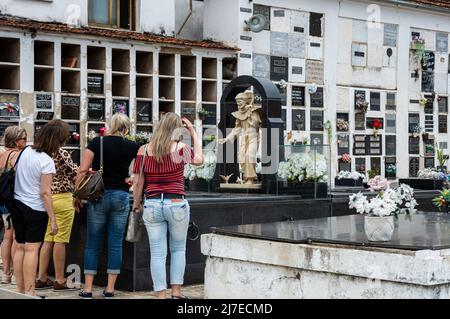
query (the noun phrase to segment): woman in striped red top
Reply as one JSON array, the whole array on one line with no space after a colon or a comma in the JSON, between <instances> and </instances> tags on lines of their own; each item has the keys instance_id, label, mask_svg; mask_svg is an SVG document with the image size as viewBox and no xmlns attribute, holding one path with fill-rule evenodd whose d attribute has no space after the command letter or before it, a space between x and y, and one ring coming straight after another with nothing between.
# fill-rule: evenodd
<instances>
[{"instance_id":1,"label":"woman in striped red top","mask_svg":"<svg viewBox=\"0 0 450 319\"><path fill-rule=\"evenodd\" d=\"M169 231L169 243L171 255L170 280L172 291L172 298L179 299L187 298L181 294L185 268L185 262L186 242L190 211L188 203L184 196L184 166L188 163L200 166L203 162L203 158L201 142L196 133L191 122L185 118L181 119L176 113L169 112L164 115L155 129L152 139L148 144L140 148L134 167L134 173L138 175L138 181L134 188L134 202L133 211L139 211L141 207L141 196L144 191L145 200L143 210L143 218L148 234L151 253L151 272L154 289L157 293L158 298L165 299L165 289L167 288L166 271L167 243L167 231ZM192 139L194 145L193 149L181 142L183 122Z\"/></svg>"}]
</instances>

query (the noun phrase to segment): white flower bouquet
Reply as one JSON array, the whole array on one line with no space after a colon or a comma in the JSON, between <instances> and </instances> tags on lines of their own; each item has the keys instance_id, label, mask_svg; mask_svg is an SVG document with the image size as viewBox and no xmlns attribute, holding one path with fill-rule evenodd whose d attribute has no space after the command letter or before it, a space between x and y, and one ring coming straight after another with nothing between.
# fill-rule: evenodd
<instances>
[{"instance_id":1,"label":"white flower bouquet","mask_svg":"<svg viewBox=\"0 0 450 319\"><path fill-rule=\"evenodd\" d=\"M328 179L328 167L326 158L323 154L310 152L305 153L296 153L290 154L284 162L280 162L278 170L278 177L283 180L303 182L309 182L313 181L320 182L326 182Z\"/></svg>"},{"instance_id":2,"label":"white flower bouquet","mask_svg":"<svg viewBox=\"0 0 450 319\"><path fill-rule=\"evenodd\" d=\"M369 215L381 217L407 213L409 214L416 212L417 202L413 197L414 193L412 188L405 184L401 184L397 189L388 188L386 191L380 193L375 197L369 200L361 193L354 194L349 197L349 208L354 209L360 214L369 214Z\"/></svg>"},{"instance_id":3,"label":"white flower bouquet","mask_svg":"<svg viewBox=\"0 0 450 319\"><path fill-rule=\"evenodd\" d=\"M197 179L212 180L214 175L217 161L215 151L209 151L204 153L204 162L201 166L197 166L189 164L185 165L184 178L191 181Z\"/></svg>"},{"instance_id":4,"label":"white flower bouquet","mask_svg":"<svg viewBox=\"0 0 450 319\"><path fill-rule=\"evenodd\" d=\"M418 173L418 178L427 179L439 180L443 180L447 179L447 177L445 173L438 171L434 169L428 168L424 168L426 169L419 170Z\"/></svg>"},{"instance_id":5,"label":"white flower bouquet","mask_svg":"<svg viewBox=\"0 0 450 319\"><path fill-rule=\"evenodd\" d=\"M365 175L358 172L341 171L337 174L336 178L340 180L341 179L350 179L357 180L361 179L365 180L366 179Z\"/></svg>"}]
</instances>

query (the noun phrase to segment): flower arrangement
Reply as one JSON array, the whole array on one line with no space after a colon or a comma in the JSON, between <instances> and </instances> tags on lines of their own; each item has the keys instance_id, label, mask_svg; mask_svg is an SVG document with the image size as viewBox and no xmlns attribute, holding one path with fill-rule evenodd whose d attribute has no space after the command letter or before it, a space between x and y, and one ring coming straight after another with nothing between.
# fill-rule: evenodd
<instances>
[{"instance_id":1,"label":"flower arrangement","mask_svg":"<svg viewBox=\"0 0 450 319\"><path fill-rule=\"evenodd\" d=\"M127 135L125 138L131 141L133 141L142 146L148 143L152 136L152 133L148 132L139 132L134 135Z\"/></svg>"},{"instance_id":2,"label":"flower arrangement","mask_svg":"<svg viewBox=\"0 0 450 319\"><path fill-rule=\"evenodd\" d=\"M5 110L9 113L18 112L19 110L19 106L17 104L13 103L9 103L3 102L5 103L0 103L0 110Z\"/></svg>"},{"instance_id":3,"label":"flower arrangement","mask_svg":"<svg viewBox=\"0 0 450 319\"><path fill-rule=\"evenodd\" d=\"M419 104L423 107L425 107L427 105L428 101L428 99L422 96L419 100Z\"/></svg>"},{"instance_id":4,"label":"flower arrangement","mask_svg":"<svg viewBox=\"0 0 450 319\"><path fill-rule=\"evenodd\" d=\"M324 124L323 128L327 130L328 139L328 143L331 144L332 140L332 125L330 120L327 120Z\"/></svg>"},{"instance_id":5,"label":"flower arrangement","mask_svg":"<svg viewBox=\"0 0 450 319\"><path fill-rule=\"evenodd\" d=\"M107 131L107 129L106 127L101 127L98 131L98 133L94 131L96 130L91 130L88 132L87 139L88 143L89 143L95 138L99 136L105 136Z\"/></svg>"},{"instance_id":6,"label":"flower arrangement","mask_svg":"<svg viewBox=\"0 0 450 319\"><path fill-rule=\"evenodd\" d=\"M114 112L117 113L126 114L126 104L124 103L116 103L114 107Z\"/></svg>"},{"instance_id":7,"label":"flower arrangement","mask_svg":"<svg viewBox=\"0 0 450 319\"><path fill-rule=\"evenodd\" d=\"M419 170L418 173L418 178L426 179L441 180L445 180L447 179L447 175L444 173L431 168L424 168L426 169Z\"/></svg>"},{"instance_id":8,"label":"flower arrangement","mask_svg":"<svg viewBox=\"0 0 450 319\"><path fill-rule=\"evenodd\" d=\"M397 174L396 173L396 165L394 164L388 164L386 167L386 172L391 175Z\"/></svg>"},{"instance_id":9,"label":"flower arrangement","mask_svg":"<svg viewBox=\"0 0 450 319\"><path fill-rule=\"evenodd\" d=\"M365 175L358 172L341 171L337 174L336 178L340 180L341 179L350 179L357 180L361 179L365 180Z\"/></svg>"},{"instance_id":10,"label":"flower arrangement","mask_svg":"<svg viewBox=\"0 0 450 319\"><path fill-rule=\"evenodd\" d=\"M379 131L382 127L383 126L381 121L377 118L373 121L372 125L374 132L374 136L378 136Z\"/></svg>"},{"instance_id":11,"label":"flower arrangement","mask_svg":"<svg viewBox=\"0 0 450 319\"><path fill-rule=\"evenodd\" d=\"M423 128L418 124L416 124L411 127L411 132L414 138L415 137L416 137L420 135L423 130Z\"/></svg>"},{"instance_id":12,"label":"flower arrangement","mask_svg":"<svg viewBox=\"0 0 450 319\"><path fill-rule=\"evenodd\" d=\"M199 119L203 121L207 116L211 116L212 114L213 113L203 108L199 109L201 110L198 110L197 114L198 114Z\"/></svg>"},{"instance_id":13,"label":"flower arrangement","mask_svg":"<svg viewBox=\"0 0 450 319\"><path fill-rule=\"evenodd\" d=\"M355 95L355 100L356 98L355 105L356 109L363 111L365 114L367 111L369 106L369 102L365 101L365 95L360 93L359 93Z\"/></svg>"},{"instance_id":14,"label":"flower arrangement","mask_svg":"<svg viewBox=\"0 0 450 319\"><path fill-rule=\"evenodd\" d=\"M380 169L376 168L375 169L371 169L367 171L367 172L369 179L371 179L381 174L381 173Z\"/></svg>"},{"instance_id":15,"label":"flower arrangement","mask_svg":"<svg viewBox=\"0 0 450 319\"><path fill-rule=\"evenodd\" d=\"M211 150L204 153L204 162L201 166L197 166L190 164L185 165L184 174L184 178L188 180L201 179L208 181L212 180L214 175L217 161L216 152Z\"/></svg>"},{"instance_id":16,"label":"flower arrangement","mask_svg":"<svg viewBox=\"0 0 450 319\"><path fill-rule=\"evenodd\" d=\"M347 153L346 153L342 155L341 160L342 162L347 163L351 163L351 158L349 154Z\"/></svg>"},{"instance_id":17,"label":"flower arrangement","mask_svg":"<svg viewBox=\"0 0 450 319\"><path fill-rule=\"evenodd\" d=\"M425 40L423 38L417 37L416 36L412 38L411 44L411 48L414 50L424 50L425 46Z\"/></svg>"},{"instance_id":18,"label":"flower arrangement","mask_svg":"<svg viewBox=\"0 0 450 319\"><path fill-rule=\"evenodd\" d=\"M400 184L400 186L396 189L389 188L380 193L369 201L362 193L354 194L349 197L349 208L354 209L360 214L367 214L374 216L382 217L406 213L414 213L416 210L417 202L414 198L414 192L412 188L405 184Z\"/></svg>"},{"instance_id":19,"label":"flower arrangement","mask_svg":"<svg viewBox=\"0 0 450 319\"><path fill-rule=\"evenodd\" d=\"M348 121L347 121L343 119L337 119L336 124L337 129L340 131L348 131L349 129L349 125Z\"/></svg>"},{"instance_id":20,"label":"flower arrangement","mask_svg":"<svg viewBox=\"0 0 450 319\"><path fill-rule=\"evenodd\" d=\"M68 144L79 144L80 136L80 134L76 132L71 132L73 133L69 135L69 139Z\"/></svg>"},{"instance_id":21,"label":"flower arrangement","mask_svg":"<svg viewBox=\"0 0 450 319\"><path fill-rule=\"evenodd\" d=\"M375 192L382 192L386 190L390 187L390 183L387 179L380 176L376 176L370 179L369 178L368 184L370 191Z\"/></svg>"},{"instance_id":22,"label":"flower arrangement","mask_svg":"<svg viewBox=\"0 0 450 319\"><path fill-rule=\"evenodd\" d=\"M286 161L280 162L278 170L278 175L281 179L290 181L307 182L315 181L318 182L325 182L328 178L328 168L326 158L323 154L310 152L305 153L294 153L289 155Z\"/></svg>"},{"instance_id":23,"label":"flower arrangement","mask_svg":"<svg viewBox=\"0 0 450 319\"><path fill-rule=\"evenodd\" d=\"M440 191L440 195L437 197L433 198L433 203L440 209L438 210L444 209L445 212L448 213L448 209L450 201L450 190L448 189L444 189Z\"/></svg>"}]
</instances>

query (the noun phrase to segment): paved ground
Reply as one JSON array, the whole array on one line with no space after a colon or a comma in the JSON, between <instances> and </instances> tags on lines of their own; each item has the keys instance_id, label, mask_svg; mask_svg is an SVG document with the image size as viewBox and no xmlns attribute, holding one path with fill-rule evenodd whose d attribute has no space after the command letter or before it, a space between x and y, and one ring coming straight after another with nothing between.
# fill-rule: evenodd
<instances>
[{"instance_id":1,"label":"paved ground","mask_svg":"<svg viewBox=\"0 0 450 319\"><path fill-rule=\"evenodd\" d=\"M36 293L46 296L46 299L79 299L78 295L78 291L58 292L54 292L53 289L41 290ZM154 292L136 292L116 291L115 295L117 299L156 299ZM184 295L192 299L203 299L203 285L193 285L184 287L182 291ZM94 299L102 299L102 293L103 287L94 287L93 293L94 295ZM15 292L18 290L15 285L0 284L0 288ZM167 296L170 297L170 290L167 290ZM0 268L0 278L3 271Z\"/></svg>"}]
</instances>

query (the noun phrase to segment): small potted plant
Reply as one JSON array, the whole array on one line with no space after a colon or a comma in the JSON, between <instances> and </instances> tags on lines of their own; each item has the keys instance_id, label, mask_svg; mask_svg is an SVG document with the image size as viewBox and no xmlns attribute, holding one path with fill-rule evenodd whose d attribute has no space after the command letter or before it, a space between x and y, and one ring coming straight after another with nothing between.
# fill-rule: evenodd
<instances>
[{"instance_id":1,"label":"small potted plant","mask_svg":"<svg viewBox=\"0 0 450 319\"><path fill-rule=\"evenodd\" d=\"M203 108L201 108L197 113L199 118L201 121L205 120L206 117L211 115L211 112Z\"/></svg>"},{"instance_id":2,"label":"small potted plant","mask_svg":"<svg viewBox=\"0 0 450 319\"><path fill-rule=\"evenodd\" d=\"M446 213L450 212L449 211L450 195L450 190L448 189L444 189L440 191L440 195L439 196L434 198L433 201L434 204L441 210Z\"/></svg>"},{"instance_id":3,"label":"small potted plant","mask_svg":"<svg viewBox=\"0 0 450 319\"><path fill-rule=\"evenodd\" d=\"M439 148L437 144L434 146L436 147L436 151L437 159L439 163L439 166L436 168L442 172L447 173L447 168L446 164L449 158L449 156L444 154L444 149Z\"/></svg>"}]
</instances>

